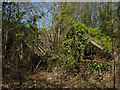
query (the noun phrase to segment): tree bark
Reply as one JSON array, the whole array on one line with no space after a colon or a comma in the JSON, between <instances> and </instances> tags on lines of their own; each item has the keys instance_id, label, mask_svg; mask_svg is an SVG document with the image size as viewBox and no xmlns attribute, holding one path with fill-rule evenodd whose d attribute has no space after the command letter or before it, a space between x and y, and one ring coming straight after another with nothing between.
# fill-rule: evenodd
<instances>
[{"instance_id":1,"label":"tree bark","mask_svg":"<svg viewBox=\"0 0 120 90\"><path fill-rule=\"evenodd\" d=\"M117 85L119 89L120 87L120 2L118 2L118 51L119 55L118 59L117 72Z\"/></svg>"}]
</instances>

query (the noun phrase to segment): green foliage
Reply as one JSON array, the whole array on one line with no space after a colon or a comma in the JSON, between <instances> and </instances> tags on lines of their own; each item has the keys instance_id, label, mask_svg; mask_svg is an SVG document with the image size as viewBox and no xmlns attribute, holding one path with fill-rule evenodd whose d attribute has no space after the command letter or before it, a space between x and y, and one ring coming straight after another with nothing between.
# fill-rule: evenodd
<instances>
[{"instance_id":1,"label":"green foliage","mask_svg":"<svg viewBox=\"0 0 120 90\"><path fill-rule=\"evenodd\" d=\"M99 71L106 72L111 72L112 68L113 68L113 64L110 62L108 63L98 62L98 60L93 60L95 61L91 61L91 63L86 62L85 65L86 63L86 67L89 72L90 70L90 75L97 74L97 72L101 72Z\"/></svg>"},{"instance_id":2,"label":"green foliage","mask_svg":"<svg viewBox=\"0 0 120 90\"><path fill-rule=\"evenodd\" d=\"M115 22L116 24L115 18L116 20L115 14L114 16L115 11L111 5L113 5L111 3L107 3L104 10L101 10L100 15L100 20L101 18L100 24L100 28L103 34L104 33L106 35L110 36L110 37L114 36L115 38L116 35L115 30L116 32L115 28L116 26ZM113 28L114 28L114 29L113 30Z\"/></svg>"},{"instance_id":3,"label":"green foliage","mask_svg":"<svg viewBox=\"0 0 120 90\"><path fill-rule=\"evenodd\" d=\"M65 53L63 53L67 56L71 55L74 59L76 62L76 64L80 62L82 60L82 56L84 56L84 50L87 44L87 43L86 39L89 38L91 39L92 37L92 40L102 47L104 48L105 52L108 56L109 52L107 51L110 49L112 44L111 42L111 38L108 36L107 36L103 33L102 32L102 31L98 29L90 28L79 22L71 21L75 24L74 25L70 30L66 36L65 41L64 39L63 43L65 47L64 50L65 48ZM92 69L93 67L96 71L99 67L103 67L105 66L101 66L97 63L95 63L92 65ZM69 60L65 58L65 62L67 60ZM63 60L64 62L64 58L62 58ZM73 66L76 67L76 66L77 65Z\"/></svg>"},{"instance_id":4,"label":"green foliage","mask_svg":"<svg viewBox=\"0 0 120 90\"><path fill-rule=\"evenodd\" d=\"M59 60L59 65L61 65L64 70L73 71L75 70L76 65L76 61L73 56L69 55L63 55Z\"/></svg>"},{"instance_id":5,"label":"green foliage","mask_svg":"<svg viewBox=\"0 0 120 90\"><path fill-rule=\"evenodd\" d=\"M87 28L85 29L88 34L87 37L91 39L99 45L103 47L103 48L107 50L108 49L110 49L112 45L111 38L112 37L107 36L103 33L102 32L101 30L92 28Z\"/></svg>"},{"instance_id":6,"label":"green foliage","mask_svg":"<svg viewBox=\"0 0 120 90\"><path fill-rule=\"evenodd\" d=\"M77 57L77 59L80 59L80 56L82 56L84 52L85 44L84 27L83 29L84 26L79 22L74 25L74 26L69 32L66 37L65 42L64 40L65 48L65 52L66 50L65 54L69 54L73 56L73 57Z\"/></svg>"},{"instance_id":7,"label":"green foliage","mask_svg":"<svg viewBox=\"0 0 120 90\"><path fill-rule=\"evenodd\" d=\"M85 39L86 37L84 36L85 32L85 25L80 23L81 22L77 22L77 23L74 21L73 20L74 25L70 30L66 36L65 41L64 39L63 43L65 47L64 49L65 51L63 57L60 59L63 65L61 65L67 69L67 70L71 70L75 71L77 67L80 62L80 59L81 61L83 54L84 56L85 43L86 43Z\"/></svg>"},{"instance_id":8,"label":"green foliage","mask_svg":"<svg viewBox=\"0 0 120 90\"><path fill-rule=\"evenodd\" d=\"M97 75L99 71L106 72L110 72L113 68L113 63L111 62L106 62L104 56L105 55L101 55L101 51L103 54L103 51L107 57L112 56L110 52L112 45L111 40L112 42L111 36L109 36L113 34L112 30L114 31L114 35L115 35L116 31L115 32L116 28L112 29L111 29L112 23L111 25L110 19L111 21L112 8L108 6L102 11L92 11L93 7L88 7L91 5L87 4L86 3L82 10L79 7L77 11L74 7L73 4L61 3L55 6L53 2L51 8L47 12L47 8L43 9L40 8L39 11L34 8L28 9L30 8L29 6L27 10L22 9L19 2L19 4L15 3L17 7L16 7L12 9L10 6L14 7L14 4L5 4L9 6L7 7L6 8L3 2L4 7L3 10L3 44L3 60L6 54L7 57L5 62L5 65L7 60L8 65L13 65L14 68L18 67L17 70L21 69L22 70L27 67L27 72L31 68L33 69L32 70L38 65L39 61L42 66L43 69L47 67L54 67L53 63L54 64L56 65L59 70L59 66L66 71L71 72L69 73L74 72L74 76L77 78L83 78L80 80L84 79L85 76L90 77ZM100 56L95 52L99 52L100 49L95 45L90 43L87 39L90 39L99 45L104 49L100 51ZM93 60L87 59L83 57L88 55L86 54L88 54L90 58L93 54ZM92 15L96 16L96 19L100 17L100 21L96 21L92 20L95 18ZM93 23L95 24L95 27L100 26L100 29L92 28L94 25L93 25L89 23ZM45 10L46 13L41 13L40 15L38 14L40 10ZM117 39L114 37L113 41L117 42ZM39 22L40 27L40 30L38 30L38 24ZM25 79L28 80L28 76L24 76ZM24 18L24 22L22 24L22 20L20 20ZM46 17L47 15L51 17L47 18ZM95 23L97 23L99 22L98 26ZM80 13L77 12L79 9ZM40 23L39 21L37 22L41 18ZM40 6L44 4L43 2ZM21 10L17 11L21 8ZM43 24L42 28L41 24ZM115 46L113 47L117 47L117 45ZM109 61L111 60L106 59ZM22 56L22 58L19 57ZM102 57L103 59L100 58ZM99 60L96 59L101 59Z\"/></svg>"}]
</instances>

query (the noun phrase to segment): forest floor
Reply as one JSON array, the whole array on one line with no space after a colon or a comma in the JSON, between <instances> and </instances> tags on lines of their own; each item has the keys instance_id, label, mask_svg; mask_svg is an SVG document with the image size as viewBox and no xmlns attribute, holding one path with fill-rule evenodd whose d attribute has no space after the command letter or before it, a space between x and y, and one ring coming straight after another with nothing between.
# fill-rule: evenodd
<instances>
[{"instance_id":1,"label":"forest floor","mask_svg":"<svg viewBox=\"0 0 120 90\"><path fill-rule=\"evenodd\" d=\"M101 83L91 79L91 80L81 78L79 75L75 76L73 75L69 75L65 72L61 70L62 71L58 70L60 71L53 70L52 72L48 72L44 70L40 70L33 74L30 74L30 73L24 77L27 80L23 81L23 82L20 86L19 83L14 81L14 83L6 83L8 84L3 83L2 87L5 88L13 89L18 88L24 88L22 89L27 88L109 88L113 86L109 86L107 83L107 87L105 83L103 86L103 83ZM96 83L93 83L94 82Z\"/></svg>"},{"instance_id":2,"label":"forest floor","mask_svg":"<svg viewBox=\"0 0 120 90\"><path fill-rule=\"evenodd\" d=\"M90 84L84 81L81 81L76 79L71 76L67 76L65 73L63 76L63 73L59 74L61 73L49 72L43 70L39 72L37 72L37 73L26 76L27 80L24 81L21 86L20 86L18 82L3 84L2 87L4 88L8 88L12 89L13 87L13 89L18 88L86 88L84 87L89 88L91 87L89 87L90 85ZM86 87L87 85L88 87Z\"/></svg>"}]
</instances>

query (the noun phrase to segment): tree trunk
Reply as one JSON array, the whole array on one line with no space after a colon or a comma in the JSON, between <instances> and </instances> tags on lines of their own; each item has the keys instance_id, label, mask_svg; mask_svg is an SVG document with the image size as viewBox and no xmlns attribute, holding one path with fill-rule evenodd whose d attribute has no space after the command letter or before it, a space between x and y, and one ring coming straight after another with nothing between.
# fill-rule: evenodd
<instances>
[{"instance_id":1,"label":"tree trunk","mask_svg":"<svg viewBox=\"0 0 120 90\"><path fill-rule=\"evenodd\" d=\"M120 2L118 2L118 53L119 55L118 59L117 72L117 85L119 89L120 87Z\"/></svg>"}]
</instances>

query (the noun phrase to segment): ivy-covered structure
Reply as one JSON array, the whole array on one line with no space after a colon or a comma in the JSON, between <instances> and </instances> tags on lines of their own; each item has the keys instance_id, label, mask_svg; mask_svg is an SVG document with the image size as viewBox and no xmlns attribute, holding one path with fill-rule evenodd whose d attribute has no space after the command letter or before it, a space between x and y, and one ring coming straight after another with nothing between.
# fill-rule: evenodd
<instances>
[{"instance_id":1,"label":"ivy-covered structure","mask_svg":"<svg viewBox=\"0 0 120 90\"><path fill-rule=\"evenodd\" d=\"M109 58L111 57L111 52L108 51L110 50L112 45L111 40L111 38L110 37L105 35L105 34L101 32L101 30L90 28L79 22L78 22L74 24L73 28L71 28L71 29L66 36L66 38L64 42L65 49L66 53L64 54L71 54L74 58L75 59L79 62L79 60L83 57L80 57L84 55L84 57L87 53L88 51L89 55L90 57L92 54L92 57L88 59L93 59L93 55L97 55L99 53L100 56L108 59ZM92 52L95 51L96 51L97 49L97 52ZM105 57L105 56L109 56L110 57Z\"/></svg>"}]
</instances>

